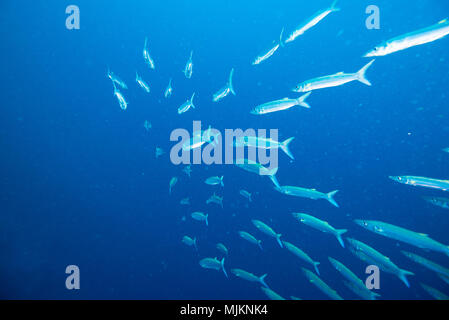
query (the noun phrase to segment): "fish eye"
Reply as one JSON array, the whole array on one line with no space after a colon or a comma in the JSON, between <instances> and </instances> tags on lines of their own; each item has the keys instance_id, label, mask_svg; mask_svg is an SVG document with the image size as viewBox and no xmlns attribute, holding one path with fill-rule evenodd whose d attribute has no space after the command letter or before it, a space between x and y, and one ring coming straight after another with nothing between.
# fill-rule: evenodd
<instances>
[{"instance_id":1,"label":"fish eye","mask_svg":"<svg viewBox=\"0 0 449 320\"><path fill-rule=\"evenodd\" d=\"M368 226L368 223L365 221L363 221L363 225L366 226Z\"/></svg>"}]
</instances>

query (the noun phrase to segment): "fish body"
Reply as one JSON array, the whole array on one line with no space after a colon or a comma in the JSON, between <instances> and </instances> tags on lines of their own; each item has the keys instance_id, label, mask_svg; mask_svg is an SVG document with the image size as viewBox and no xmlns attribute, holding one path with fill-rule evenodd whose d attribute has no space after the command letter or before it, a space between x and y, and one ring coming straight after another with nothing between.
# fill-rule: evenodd
<instances>
[{"instance_id":1,"label":"fish body","mask_svg":"<svg viewBox=\"0 0 449 320\"><path fill-rule=\"evenodd\" d=\"M439 197L434 197L424 196L423 199L430 203L434 205L445 209L449 209L449 198Z\"/></svg>"},{"instance_id":2,"label":"fish body","mask_svg":"<svg viewBox=\"0 0 449 320\"><path fill-rule=\"evenodd\" d=\"M190 205L190 200L188 197L186 198L181 199L180 204L183 205Z\"/></svg>"},{"instance_id":3,"label":"fish body","mask_svg":"<svg viewBox=\"0 0 449 320\"><path fill-rule=\"evenodd\" d=\"M193 103L193 99L195 95L195 93L193 93L191 99L188 100L181 105L178 109L178 114L181 114L186 112L191 108L195 108L195 105Z\"/></svg>"},{"instance_id":4,"label":"fish body","mask_svg":"<svg viewBox=\"0 0 449 320\"><path fill-rule=\"evenodd\" d=\"M233 79L234 68L232 68L230 73L228 81L226 85L215 93L213 96L212 100L215 102L216 102L222 99L228 95L229 93L233 93L231 94L236 95L235 90L234 92L232 77Z\"/></svg>"},{"instance_id":5,"label":"fish body","mask_svg":"<svg viewBox=\"0 0 449 320\"><path fill-rule=\"evenodd\" d=\"M258 245L261 250L262 250L261 241L262 240L258 240L253 236L247 232L245 231L238 231L239 236L244 239L251 243Z\"/></svg>"},{"instance_id":6,"label":"fish body","mask_svg":"<svg viewBox=\"0 0 449 320\"><path fill-rule=\"evenodd\" d=\"M122 80L116 75L111 71L110 71L108 67L107 75L108 77L112 82L115 89L115 84L119 86L123 89L128 89L128 88L125 82Z\"/></svg>"},{"instance_id":7,"label":"fish body","mask_svg":"<svg viewBox=\"0 0 449 320\"><path fill-rule=\"evenodd\" d=\"M285 41L285 43L288 43L293 41L299 36L303 34L317 24L322 20L328 15L333 12L339 11L340 9L336 7L336 5L337 1L334 1L330 7L324 10L321 10L316 13L311 17L305 21L294 30Z\"/></svg>"},{"instance_id":8,"label":"fish body","mask_svg":"<svg viewBox=\"0 0 449 320\"><path fill-rule=\"evenodd\" d=\"M428 43L442 38L449 34L449 21L445 19L431 26L398 36L382 43L377 46L372 50L365 54L364 57L368 57L383 56L396 52L404 50L408 48Z\"/></svg>"},{"instance_id":9,"label":"fish body","mask_svg":"<svg viewBox=\"0 0 449 320\"><path fill-rule=\"evenodd\" d=\"M345 229L336 229L333 227L327 222L319 219L310 215L302 213L292 213L293 217L297 219L300 222L317 230L321 231L325 233L329 233L335 236L343 248L345 247L343 240L341 236L343 234L347 232L347 230Z\"/></svg>"},{"instance_id":10,"label":"fish body","mask_svg":"<svg viewBox=\"0 0 449 320\"><path fill-rule=\"evenodd\" d=\"M267 296L270 300L287 300L281 296L277 293L270 289L266 287L261 287L261 289Z\"/></svg>"},{"instance_id":11,"label":"fish body","mask_svg":"<svg viewBox=\"0 0 449 320\"><path fill-rule=\"evenodd\" d=\"M165 89L164 96L165 98L169 98L172 95L173 91L172 84L172 80L170 77L169 82L167 88Z\"/></svg>"},{"instance_id":12,"label":"fish body","mask_svg":"<svg viewBox=\"0 0 449 320\"><path fill-rule=\"evenodd\" d=\"M217 204L221 206L222 209L223 207L223 197L220 197L214 193L207 201L206 199L206 204L213 203Z\"/></svg>"},{"instance_id":13,"label":"fish body","mask_svg":"<svg viewBox=\"0 0 449 320\"><path fill-rule=\"evenodd\" d=\"M162 148L156 147L155 155L156 157L157 158L164 154L165 152Z\"/></svg>"},{"instance_id":14,"label":"fish body","mask_svg":"<svg viewBox=\"0 0 449 320\"><path fill-rule=\"evenodd\" d=\"M401 253L411 260L421 265L426 268L439 274L440 275L444 276L449 277L449 269L438 264L423 257L413 253L406 251L401 251Z\"/></svg>"},{"instance_id":15,"label":"fish body","mask_svg":"<svg viewBox=\"0 0 449 320\"><path fill-rule=\"evenodd\" d=\"M239 147L252 147L266 149L275 149L279 148L283 151L292 159L295 159L291 152L288 146L289 146L290 142L295 138L293 137L289 138L282 142L276 141L270 138L267 138L255 136L245 136L241 137L236 137L236 142L235 140L234 146Z\"/></svg>"},{"instance_id":16,"label":"fish body","mask_svg":"<svg viewBox=\"0 0 449 320\"><path fill-rule=\"evenodd\" d=\"M220 243L219 242L216 246L216 248L226 256L228 256L228 250L224 244Z\"/></svg>"},{"instance_id":17,"label":"fish body","mask_svg":"<svg viewBox=\"0 0 449 320\"><path fill-rule=\"evenodd\" d=\"M310 108L310 105L305 101L307 97L312 93L309 92L296 99L292 98L284 98L279 100L271 101L257 106L249 113L256 115L260 115L275 112L286 110L291 108L295 106L301 106L306 108Z\"/></svg>"},{"instance_id":18,"label":"fish body","mask_svg":"<svg viewBox=\"0 0 449 320\"><path fill-rule=\"evenodd\" d=\"M427 285L420 283L421 287L430 295L435 299L438 300L449 300L449 296L434 288Z\"/></svg>"},{"instance_id":19,"label":"fish body","mask_svg":"<svg viewBox=\"0 0 449 320\"><path fill-rule=\"evenodd\" d=\"M128 104L123 95L117 88L113 82L114 88L114 95L117 99L119 103L120 107L122 110L126 110L128 106Z\"/></svg>"},{"instance_id":20,"label":"fish body","mask_svg":"<svg viewBox=\"0 0 449 320\"><path fill-rule=\"evenodd\" d=\"M142 52L145 63L152 69L155 69L155 64L153 59L151 58L148 47L148 40L146 36L144 43L144 45L143 52Z\"/></svg>"},{"instance_id":21,"label":"fish body","mask_svg":"<svg viewBox=\"0 0 449 320\"><path fill-rule=\"evenodd\" d=\"M375 60L373 59L363 67L359 71L355 73L349 73L339 72L335 74L314 78L303 82L297 85L292 91L297 92L308 92L314 90L333 87L340 86L349 82L358 81L363 83L368 86L371 86L371 82L366 78L365 74L367 70L372 64Z\"/></svg>"},{"instance_id":22,"label":"fish body","mask_svg":"<svg viewBox=\"0 0 449 320\"><path fill-rule=\"evenodd\" d=\"M249 159L237 159L235 165L240 168L246 171L250 172L263 176L268 176L274 184L276 187L280 187L275 175L276 175L278 168L269 169L261 165L261 164Z\"/></svg>"},{"instance_id":23,"label":"fish body","mask_svg":"<svg viewBox=\"0 0 449 320\"><path fill-rule=\"evenodd\" d=\"M264 287L268 288L268 286L265 282L264 280L267 275L268 274L265 274L259 277L255 275L254 274L241 269L231 269L231 272L236 276L245 280L252 282L257 282L264 286Z\"/></svg>"},{"instance_id":24,"label":"fish body","mask_svg":"<svg viewBox=\"0 0 449 320\"><path fill-rule=\"evenodd\" d=\"M193 212L191 215L192 218L198 221L203 221L207 224L205 225L208 226L208 214L205 214L201 212Z\"/></svg>"},{"instance_id":25,"label":"fish body","mask_svg":"<svg viewBox=\"0 0 449 320\"><path fill-rule=\"evenodd\" d=\"M328 201L333 205L338 208L339 206L333 197L338 191L339 190L335 190L328 193L323 193L315 189L311 189L294 186L281 186L278 188L276 188L276 190L284 194L292 196L308 198L314 200L320 199L324 199Z\"/></svg>"},{"instance_id":26,"label":"fish body","mask_svg":"<svg viewBox=\"0 0 449 320\"><path fill-rule=\"evenodd\" d=\"M187 166L183 169L183 171L190 179L191 175L192 170L190 165L189 165Z\"/></svg>"},{"instance_id":27,"label":"fish body","mask_svg":"<svg viewBox=\"0 0 449 320\"><path fill-rule=\"evenodd\" d=\"M177 177L172 177L169 183L169 194L171 194L172 190L172 189L176 183L177 183L178 179Z\"/></svg>"},{"instance_id":28,"label":"fish body","mask_svg":"<svg viewBox=\"0 0 449 320\"><path fill-rule=\"evenodd\" d=\"M252 202L252 194L247 191L242 189L241 191L240 189L240 193L239 191L240 195L241 195L249 200L249 202Z\"/></svg>"},{"instance_id":29,"label":"fish body","mask_svg":"<svg viewBox=\"0 0 449 320\"><path fill-rule=\"evenodd\" d=\"M192 59L193 55L193 49L190 54L190 56L187 62L183 71L184 74L187 79L190 79L192 77L193 69L193 63Z\"/></svg>"},{"instance_id":30,"label":"fish body","mask_svg":"<svg viewBox=\"0 0 449 320\"><path fill-rule=\"evenodd\" d=\"M254 220L251 220L254 226L259 230L265 234L276 239L276 240L282 249L283 247L283 245L281 239L280 241L281 234L277 234L273 229L264 223L262 221L253 219Z\"/></svg>"},{"instance_id":31,"label":"fish body","mask_svg":"<svg viewBox=\"0 0 449 320\"><path fill-rule=\"evenodd\" d=\"M396 240L404 242L409 244L423 249L441 252L449 256L449 246L444 245L433 239L428 236L427 234L419 233L400 227L394 225L379 221L371 220L362 220L358 219L353 221L360 226L368 230L383 236Z\"/></svg>"},{"instance_id":32,"label":"fish body","mask_svg":"<svg viewBox=\"0 0 449 320\"><path fill-rule=\"evenodd\" d=\"M363 281L358 277L348 268L340 262L334 258L328 257L329 260L332 265L348 282L346 286L358 295L367 300L374 300L377 294L368 289Z\"/></svg>"},{"instance_id":33,"label":"fish body","mask_svg":"<svg viewBox=\"0 0 449 320\"><path fill-rule=\"evenodd\" d=\"M200 266L206 269L211 269L218 270L216 271L222 270L226 277L228 278L228 276L224 267L224 262L225 258L222 258L221 262L220 260L219 260L215 257L216 258L205 258L199 261Z\"/></svg>"},{"instance_id":34,"label":"fish body","mask_svg":"<svg viewBox=\"0 0 449 320\"><path fill-rule=\"evenodd\" d=\"M406 277L408 275L415 275L411 272L406 270L401 269L388 258L373 248L367 245L360 241L351 238L347 238L347 241L350 245L349 249L353 254L366 263L378 266L383 271L394 275L398 277L407 287L410 287L409 283Z\"/></svg>"},{"instance_id":35,"label":"fish body","mask_svg":"<svg viewBox=\"0 0 449 320\"><path fill-rule=\"evenodd\" d=\"M333 300L343 300L343 299L335 290L331 288L315 274L309 270L304 268L301 268L304 274L309 281L314 285L322 292Z\"/></svg>"},{"instance_id":36,"label":"fish body","mask_svg":"<svg viewBox=\"0 0 449 320\"><path fill-rule=\"evenodd\" d=\"M437 189L444 191L449 191L449 180L444 180L424 177L416 176L389 176L389 178L395 181L400 183L414 186L418 186L430 188Z\"/></svg>"},{"instance_id":37,"label":"fish body","mask_svg":"<svg viewBox=\"0 0 449 320\"><path fill-rule=\"evenodd\" d=\"M188 236L184 236L182 240L183 243L189 246L194 246L197 251L196 238L193 238L193 239Z\"/></svg>"},{"instance_id":38,"label":"fish body","mask_svg":"<svg viewBox=\"0 0 449 320\"><path fill-rule=\"evenodd\" d=\"M223 180L224 176L219 177L217 176L212 176L214 177L210 177L205 180L205 183L209 185L216 185L220 184L223 188L224 186Z\"/></svg>"},{"instance_id":39,"label":"fish body","mask_svg":"<svg viewBox=\"0 0 449 320\"><path fill-rule=\"evenodd\" d=\"M312 258L303 251L291 243L286 241L283 241L284 247L293 254L300 259L312 265L314 268L317 274L320 275L318 268L319 262L315 262Z\"/></svg>"},{"instance_id":40,"label":"fish body","mask_svg":"<svg viewBox=\"0 0 449 320\"><path fill-rule=\"evenodd\" d=\"M148 93L150 93L150 88L148 84L137 74L137 73L136 71L136 81L142 89Z\"/></svg>"}]
</instances>

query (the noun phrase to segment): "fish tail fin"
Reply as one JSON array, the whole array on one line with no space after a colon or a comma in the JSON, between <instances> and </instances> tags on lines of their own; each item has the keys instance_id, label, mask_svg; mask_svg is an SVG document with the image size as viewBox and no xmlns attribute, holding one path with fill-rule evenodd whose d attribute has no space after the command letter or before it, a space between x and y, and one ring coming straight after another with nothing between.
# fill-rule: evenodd
<instances>
[{"instance_id":1,"label":"fish tail fin","mask_svg":"<svg viewBox=\"0 0 449 320\"><path fill-rule=\"evenodd\" d=\"M261 243L263 241L259 240L258 243L259 248L262 250L263 250Z\"/></svg>"},{"instance_id":2,"label":"fish tail fin","mask_svg":"<svg viewBox=\"0 0 449 320\"><path fill-rule=\"evenodd\" d=\"M318 264L319 266L320 262L314 262L313 264L315 271L317 274L318 275L320 276L320 273L318 269Z\"/></svg>"},{"instance_id":3,"label":"fish tail fin","mask_svg":"<svg viewBox=\"0 0 449 320\"><path fill-rule=\"evenodd\" d=\"M289 143L295 138L293 137L291 137L282 142L280 146L283 151L292 159L294 159L294 157L290 151L288 147Z\"/></svg>"},{"instance_id":4,"label":"fish tail fin","mask_svg":"<svg viewBox=\"0 0 449 320\"><path fill-rule=\"evenodd\" d=\"M228 87L230 91L233 95L236 95L236 93L234 89L233 84L232 77L233 79L234 68L232 68L230 73L228 83Z\"/></svg>"},{"instance_id":5,"label":"fish tail fin","mask_svg":"<svg viewBox=\"0 0 449 320\"><path fill-rule=\"evenodd\" d=\"M195 108L195 105L193 103L193 99L195 95L195 92L194 92L191 97L190 101L192 108Z\"/></svg>"},{"instance_id":6,"label":"fish tail fin","mask_svg":"<svg viewBox=\"0 0 449 320\"><path fill-rule=\"evenodd\" d=\"M369 86L371 86L371 82L366 78L365 74L367 70L372 64L375 60L374 58L373 60L372 60L360 69L357 73L357 80Z\"/></svg>"},{"instance_id":7,"label":"fish tail fin","mask_svg":"<svg viewBox=\"0 0 449 320\"><path fill-rule=\"evenodd\" d=\"M197 244L196 240L197 241L196 237L194 237L193 242L194 242L194 246L196 250L197 251L198 251Z\"/></svg>"},{"instance_id":8,"label":"fish tail fin","mask_svg":"<svg viewBox=\"0 0 449 320\"><path fill-rule=\"evenodd\" d=\"M297 99L297 104L300 106L307 108L311 108L309 104L305 101L307 97L311 94L311 91L310 91L305 94L301 96Z\"/></svg>"},{"instance_id":9,"label":"fish tail fin","mask_svg":"<svg viewBox=\"0 0 449 320\"><path fill-rule=\"evenodd\" d=\"M282 234L277 234L276 237L276 239L281 248L283 248L283 246L282 242L280 238L281 238Z\"/></svg>"},{"instance_id":10,"label":"fish tail fin","mask_svg":"<svg viewBox=\"0 0 449 320\"><path fill-rule=\"evenodd\" d=\"M347 229L337 229L336 231L336 235L337 239L343 248L345 248L345 246L342 238L341 235L347 232Z\"/></svg>"},{"instance_id":11,"label":"fish tail fin","mask_svg":"<svg viewBox=\"0 0 449 320\"><path fill-rule=\"evenodd\" d=\"M220 181L221 186L224 187L224 183L223 180L224 176L221 176Z\"/></svg>"},{"instance_id":12,"label":"fish tail fin","mask_svg":"<svg viewBox=\"0 0 449 320\"><path fill-rule=\"evenodd\" d=\"M338 7L336 7L336 5L338 1L339 0L335 0L332 4L330 8L331 12L336 12L342 10Z\"/></svg>"},{"instance_id":13,"label":"fish tail fin","mask_svg":"<svg viewBox=\"0 0 449 320\"><path fill-rule=\"evenodd\" d=\"M205 218L206 226L208 226L208 214L206 214Z\"/></svg>"},{"instance_id":14,"label":"fish tail fin","mask_svg":"<svg viewBox=\"0 0 449 320\"><path fill-rule=\"evenodd\" d=\"M404 282L405 285L409 288L410 288L410 285L406 277L408 275L414 275L414 273L406 270L400 269L399 274L398 276L400 280Z\"/></svg>"},{"instance_id":15,"label":"fish tail fin","mask_svg":"<svg viewBox=\"0 0 449 320\"><path fill-rule=\"evenodd\" d=\"M267 288L269 288L264 279L266 278L267 274L265 274L260 277L259 278L259 282L264 286Z\"/></svg>"},{"instance_id":16,"label":"fish tail fin","mask_svg":"<svg viewBox=\"0 0 449 320\"><path fill-rule=\"evenodd\" d=\"M282 39L283 37L284 27L283 27L280 34L279 43L281 47L284 47L285 45Z\"/></svg>"},{"instance_id":17,"label":"fish tail fin","mask_svg":"<svg viewBox=\"0 0 449 320\"><path fill-rule=\"evenodd\" d=\"M280 189L280 185L274 173L273 175L269 175L269 177L275 186L275 187Z\"/></svg>"},{"instance_id":18,"label":"fish tail fin","mask_svg":"<svg viewBox=\"0 0 449 320\"><path fill-rule=\"evenodd\" d=\"M338 208L339 206L337 202L335 201L333 197L339 190L335 190L333 191L332 191L326 194L326 199L333 205Z\"/></svg>"},{"instance_id":19,"label":"fish tail fin","mask_svg":"<svg viewBox=\"0 0 449 320\"><path fill-rule=\"evenodd\" d=\"M225 258L223 257L221 261L221 264L222 270L227 278L229 278L224 266L224 264Z\"/></svg>"}]
</instances>

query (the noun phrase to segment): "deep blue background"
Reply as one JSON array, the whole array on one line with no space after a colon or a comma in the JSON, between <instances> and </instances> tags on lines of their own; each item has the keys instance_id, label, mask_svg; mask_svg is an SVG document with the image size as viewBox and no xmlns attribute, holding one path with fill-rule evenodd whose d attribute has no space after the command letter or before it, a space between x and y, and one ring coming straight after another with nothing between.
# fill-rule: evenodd
<instances>
[{"instance_id":1,"label":"deep blue background","mask_svg":"<svg viewBox=\"0 0 449 320\"><path fill-rule=\"evenodd\" d=\"M437 276L402 256L400 249L413 251L448 267L448 257L438 253L426 252L365 231L351 221L355 218L377 219L425 233L448 245L449 212L422 201L421 195L445 196L441 192L403 186L388 179L389 175L414 175L449 178L449 155L440 150L449 146L449 38L377 59L366 74L373 84L372 88L359 83L313 92L309 99L312 109L297 108L260 117L248 113L255 105L287 96L297 97L289 90L300 81L340 71L354 72L369 61L361 55L385 39L433 24L449 15L449 5L444 1L340 1L341 11L333 14L257 67L250 63L277 38L283 26L287 33L318 10L330 6L331 0L301 1L141 1L4 1L0 5L0 27L3 45L0 53L1 87L0 146L0 298L67 299L266 299L258 285L199 267L199 258L219 255L214 244L224 242L231 251L226 268L242 268L258 275L268 273L267 282L280 295L316 299L326 298L299 271L304 264L255 229L249 220L256 218L266 222L321 263L321 278L347 299L356 297L342 285L342 279L326 259L330 255L342 262L363 278L365 265L338 244L333 237L294 222L290 212L306 212L328 221L337 228L349 228L348 234L377 248L401 267L415 272L409 290L395 276L381 273L381 294L384 299L430 299L419 285L420 281L449 294L449 288ZM280 128L280 140L295 135L291 148L296 160L292 162L281 152L278 178L281 184L313 187L322 191L341 190L336 196L339 210L327 202L287 197L273 190L271 182L231 166L194 166L191 179L169 161L170 133L174 128L191 128L194 119L222 130L226 128ZM126 111L120 110L106 75L107 66L127 82L130 90L122 90L130 105ZM212 104L211 95L225 84L230 68L235 66L234 83L237 96L231 96ZM75 264L81 268L81 291L65 290L65 266ZM381 7L381 30L365 29L365 7L371 3ZM81 30L65 29L65 7L76 3L81 11ZM149 36L150 51L156 63L156 71L149 70L141 58L144 37ZM263 240L264 252L239 238L236 230L246 230ZM197 108L179 116L175 110L195 91ZM187 80L181 73L190 51L194 50L193 79ZM189 217L191 211L209 212L209 229ZM203 179L213 175L225 176L225 188L206 186ZM224 196L224 210L204 202L215 191ZM136 69L152 88L148 96L134 82ZM199 253L181 243L182 235L197 236ZM167 101L162 95L171 76L175 93ZM254 193L250 206L238 191L243 188ZM171 197L167 194L170 177L179 176ZM155 146L161 147L168 153L155 160ZM189 195L192 207L180 206L179 200ZM142 126L147 119L154 127L147 133Z\"/></svg>"}]
</instances>

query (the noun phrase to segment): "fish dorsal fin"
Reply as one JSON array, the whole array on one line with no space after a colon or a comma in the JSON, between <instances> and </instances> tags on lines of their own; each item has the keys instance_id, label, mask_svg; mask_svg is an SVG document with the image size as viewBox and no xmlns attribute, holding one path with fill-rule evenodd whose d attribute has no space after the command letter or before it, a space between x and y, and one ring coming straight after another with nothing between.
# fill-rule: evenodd
<instances>
[{"instance_id":1,"label":"fish dorsal fin","mask_svg":"<svg viewBox=\"0 0 449 320\"><path fill-rule=\"evenodd\" d=\"M438 22L438 24L442 24L447 22L448 20L448 18L446 18Z\"/></svg>"},{"instance_id":2,"label":"fish dorsal fin","mask_svg":"<svg viewBox=\"0 0 449 320\"><path fill-rule=\"evenodd\" d=\"M285 98L281 99L282 101L286 100L290 100L289 99L288 97L283 97Z\"/></svg>"},{"instance_id":3,"label":"fish dorsal fin","mask_svg":"<svg viewBox=\"0 0 449 320\"><path fill-rule=\"evenodd\" d=\"M339 72L337 73L335 74L337 75L341 75L345 72Z\"/></svg>"}]
</instances>

